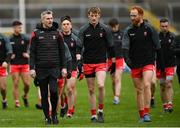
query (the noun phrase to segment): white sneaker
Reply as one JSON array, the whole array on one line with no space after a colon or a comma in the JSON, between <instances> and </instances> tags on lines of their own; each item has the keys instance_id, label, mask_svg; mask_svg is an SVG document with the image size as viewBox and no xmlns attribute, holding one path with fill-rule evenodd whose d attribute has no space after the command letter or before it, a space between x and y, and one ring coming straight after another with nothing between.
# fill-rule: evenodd
<instances>
[{"instance_id":1,"label":"white sneaker","mask_svg":"<svg viewBox=\"0 0 180 128\"><path fill-rule=\"evenodd\" d=\"M114 99L113 102L114 105L120 104L118 103L120 102L119 99Z\"/></svg>"}]
</instances>

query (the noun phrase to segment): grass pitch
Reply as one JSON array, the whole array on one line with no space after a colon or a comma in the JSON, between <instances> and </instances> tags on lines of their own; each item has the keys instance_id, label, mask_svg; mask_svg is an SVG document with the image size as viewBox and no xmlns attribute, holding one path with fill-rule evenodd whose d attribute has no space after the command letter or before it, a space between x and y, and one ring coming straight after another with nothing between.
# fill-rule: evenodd
<instances>
[{"instance_id":1,"label":"grass pitch","mask_svg":"<svg viewBox=\"0 0 180 128\"><path fill-rule=\"evenodd\" d=\"M180 127L180 87L177 81L177 78L175 77L173 85L174 91L174 110L172 114L162 112L162 104L160 98L159 89L159 85L157 85L155 98L156 102L156 107L151 110L151 114L152 122L146 123L138 123L139 117L136 104L135 91L129 73L124 73L122 80L122 87L120 100L120 104L116 105L112 104L113 97L110 77L107 75L106 82L106 89L105 106L104 110L105 116L105 123L96 123L94 124L90 122L90 106L88 100L88 95L87 86L85 80L77 82L77 91L78 93L76 105L75 114L72 119L64 118L59 118L60 123L56 126L63 127ZM12 93L12 81L10 77L8 79L8 109L3 111L0 105L0 127L22 127L26 126L31 127L41 127L45 126L44 123L44 119L42 111L35 108L35 104L37 103L37 89L32 83L29 95L29 99L30 107L28 108L24 108L22 100L20 96L21 108L15 108ZM21 97L23 95L22 90L22 81L19 89Z\"/></svg>"}]
</instances>

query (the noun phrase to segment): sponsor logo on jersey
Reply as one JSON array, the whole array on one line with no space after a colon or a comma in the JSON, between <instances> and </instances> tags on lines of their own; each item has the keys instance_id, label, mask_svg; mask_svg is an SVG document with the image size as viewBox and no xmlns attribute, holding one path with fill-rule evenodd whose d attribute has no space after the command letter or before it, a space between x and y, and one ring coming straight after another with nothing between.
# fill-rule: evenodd
<instances>
[{"instance_id":1,"label":"sponsor logo on jersey","mask_svg":"<svg viewBox=\"0 0 180 128\"><path fill-rule=\"evenodd\" d=\"M135 36L135 33L130 33L130 36Z\"/></svg>"},{"instance_id":2,"label":"sponsor logo on jersey","mask_svg":"<svg viewBox=\"0 0 180 128\"><path fill-rule=\"evenodd\" d=\"M169 39L168 42L171 43L171 39Z\"/></svg>"},{"instance_id":3,"label":"sponsor logo on jersey","mask_svg":"<svg viewBox=\"0 0 180 128\"><path fill-rule=\"evenodd\" d=\"M89 37L91 36L91 34L87 34L84 36Z\"/></svg>"},{"instance_id":4,"label":"sponsor logo on jersey","mask_svg":"<svg viewBox=\"0 0 180 128\"><path fill-rule=\"evenodd\" d=\"M10 42L11 45L14 45L16 43L14 42Z\"/></svg>"},{"instance_id":5,"label":"sponsor logo on jersey","mask_svg":"<svg viewBox=\"0 0 180 128\"><path fill-rule=\"evenodd\" d=\"M72 48L74 45L74 43L72 42L70 44Z\"/></svg>"},{"instance_id":6,"label":"sponsor logo on jersey","mask_svg":"<svg viewBox=\"0 0 180 128\"><path fill-rule=\"evenodd\" d=\"M44 37L43 36L39 36L39 39L44 39Z\"/></svg>"},{"instance_id":7,"label":"sponsor logo on jersey","mask_svg":"<svg viewBox=\"0 0 180 128\"><path fill-rule=\"evenodd\" d=\"M145 30L144 35L145 36L147 36L147 32Z\"/></svg>"},{"instance_id":8,"label":"sponsor logo on jersey","mask_svg":"<svg viewBox=\"0 0 180 128\"><path fill-rule=\"evenodd\" d=\"M54 41L56 38L56 36L54 34L53 37Z\"/></svg>"},{"instance_id":9,"label":"sponsor logo on jersey","mask_svg":"<svg viewBox=\"0 0 180 128\"><path fill-rule=\"evenodd\" d=\"M118 39L121 39L121 36L119 34Z\"/></svg>"}]
</instances>

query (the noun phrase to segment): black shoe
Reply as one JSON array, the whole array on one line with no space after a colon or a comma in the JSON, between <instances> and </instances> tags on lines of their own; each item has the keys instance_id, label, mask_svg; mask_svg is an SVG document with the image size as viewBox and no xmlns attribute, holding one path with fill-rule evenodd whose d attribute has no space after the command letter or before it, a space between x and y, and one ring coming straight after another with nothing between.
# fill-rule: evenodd
<instances>
[{"instance_id":1,"label":"black shoe","mask_svg":"<svg viewBox=\"0 0 180 128\"><path fill-rule=\"evenodd\" d=\"M66 113L66 112L65 108L61 108L63 109L60 109L60 117L64 117Z\"/></svg>"},{"instance_id":2,"label":"black shoe","mask_svg":"<svg viewBox=\"0 0 180 128\"><path fill-rule=\"evenodd\" d=\"M91 120L92 123L96 123L97 122L97 118L96 117L92 117Z\"/></svg>"},{"instance_id":3,"label":"black shoe","mask_svg":"<svg viewBox=\"0 0 180 128\"><path fill-rule=\"evenodd\" d=\"M35 107L38 109L42 109L42 105L38 104L35 104Z\"/></svg>"},{"instance_id":4,"label":"black shoe","mask_svg":"<svg viewBox=\"0 0 180 128\"><path fill-rule=\"evenodd\" d=\"M57 116L53 116L52 119L52 123L54 124L58 124L59 122Z\"/></svg>"},{"instance_id":5,"label":"black shoe","mask_svg":"<svg viewBox=\"0 0 180 128\"><path fill-rule=\"evenodd\" d=\"M61 108L60 113L60 117L64 117L67 113L68 107L66 104L64 108Z\"/></svg>"},{"instance_id":6,"label":"black shoe","mask_svg":"<svg viewBox=\"0 0 180 128\"><path fill-rule=\"evenodd\" d=\"M51 123L51 118L49 117L47 118L45 118L45 123L46 125L50 125Z\"/></svg>"},{"instance_id":7,"label":"black shoe","mask_svg":"<svg viewBox=\"0 0 180 128\"><path fill-rule=\"evenodd\" d=\"M7 108L7 101L2 101L2 108L5 109Z\"/></svg>"},{"instance_id":8,"label":"black shoe","mask_svg":"<svg viewBox=\"0 0 180 128\"><path fill-rule=\"evenodd\" d=\"M104 116L103 112L98 112L98 122L100 123L104 123Z\"/></svg>"},{"instance_id":9,"label":"black shoe","mask_svg":"<svg viewBox=\"0 0 180 128\"><path fill-rule=\"evenodd\" d=\"M23 95L22 97L23 101L25 107L29 107L29 104L27 98L26 99Z\"/></svg>"},{"instance_id":10,"label":"black shoe","mask_svg":"<svg viewBox=\"0 0 180 128\"><path fill-rule=\"evenodd\" d=\"M171 107L172 108L168 108L168 112L171 113L173 112L173 108Z\"/></svg>"},{"instance_id":11,"label":"black shoe","mask_svg":"<svg viewBox=\"0 0 180 128\"><path fill-rule=\"evenodd\" d=\"M155 106L155 100L153 99L151 99L150 104L151 108L154 108Z\"/></svg>"}]
</instances>

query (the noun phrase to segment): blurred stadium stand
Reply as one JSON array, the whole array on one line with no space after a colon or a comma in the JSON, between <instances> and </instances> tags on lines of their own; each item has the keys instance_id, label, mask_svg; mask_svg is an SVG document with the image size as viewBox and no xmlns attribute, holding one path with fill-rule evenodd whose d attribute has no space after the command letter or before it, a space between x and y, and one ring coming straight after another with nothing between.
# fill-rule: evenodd
<instances>
[{"instance_id":1,"label":"blurred stadium stand","mask_svg":"<svg viewBox=\"0 0 180 128\"><path fill-rule=\"evenodd\" d=\"M136 4L140 5L148 11L155 15L157 19L158 18L164 17L168 17L173 25L174 26L179 30L180 30L180 16L176 14L180 14L180 1L178 0L123 0L25 0L26 6L26 28L28 35L35 27L36 23L40 21L40 13L44 10L49 9L53 10L55 19L58 22L61 16L65 15L69 15L72 16L74 26L78 28L87 21L87 9L92 6L97 6L101 7L102 11L102 21L106 23L107 23L110 18L113 17L117 17L122 25L122 28L125 28L130 22L128 9L130 5L134 5ZM18 0L0 0L0 27L10 27L12 21L19 18L19 13ZM151 20L151 18L147 20Z\"/></svg>"}]
</instances>

